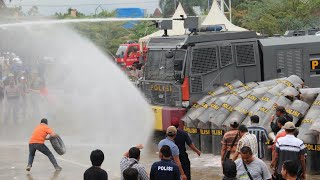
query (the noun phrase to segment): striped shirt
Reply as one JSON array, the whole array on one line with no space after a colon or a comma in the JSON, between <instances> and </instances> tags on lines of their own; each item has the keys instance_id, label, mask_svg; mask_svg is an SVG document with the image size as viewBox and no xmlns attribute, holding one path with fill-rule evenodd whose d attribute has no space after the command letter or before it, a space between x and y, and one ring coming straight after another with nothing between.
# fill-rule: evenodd
<instances>
[{"instance_id":1,"label":"striped shirt","mask_svg":"<svg viewBox=\"0 0 320 180\"><path fill-rule=\"evenodd\" d=\"M144 167L140 164L139 164L138 160L137 160L133 158L123 157L120 163L121 176L121 180L124 180L123 173L123 171L130 167L130 165L132 165L131 167L137 169L138 173L139 173L138 178L138 180L149 180L149 179L148 175Z\"/></svg>"},{"instance_id":2,"label":"striped shirt","mask_svg":"<svg viewBox=\"0 0 320 180\"><path fill-rule=\"evenodd\" d=\"M258 158L263 159L265 155L265 144L268 138L268 137L266 129L261 126L260 126L257 124L252 124L252 126L249 126L248 129L249 133L255 135L258 143Z\"/></svg>"},{"instance_id":3,"label":"striped shirt","mask_svg":"<svg viewBox=\"0 0 320 180\"><path fill-rule=\"evenodd\" d=\"M255 135L251 134L248 132L244 134L239 141L238 144L236 151L240 153L241 148L245 146L246 146L250 147L252 151L254 156L257 157L258 157L258 148L257 139Z\"/></svg>"},{"instance_id":4,"label":"striped shirt","mask_svg":"<svg viewBox=\"0 0 320 180\"><path fill-rule=\"evenodd\" d=\"M280 174L281 174L281 169L284 161L291 160L296 161L299 165L301 170L301 167L300 156L305 155L306 155L306 148L302 140L299 139L290 134L287 134L287 135L278 139L276 143L276 150L275 150L278 156L277 173Z\"/></svg>"},{"instance_id":5,"label":"striped shirt","mask_svg":"<svg viewBox=\"0 0 320 180\"><path fill-rule=\"evenodd\" d=\"M227 132L226 132L223 137L222 142L221 140L222 145L226 145L227 146L227 150L229 150L232 152L230 153L235 153L236 152L236 148L238 144L239 138L239 136L238 136L236 141L235 142L234 147L233 145L232 149L230 149L233 141L234 141L234 139L236 136L238 132L238 130L231 130Z\"/></svg>"}]
</instances>

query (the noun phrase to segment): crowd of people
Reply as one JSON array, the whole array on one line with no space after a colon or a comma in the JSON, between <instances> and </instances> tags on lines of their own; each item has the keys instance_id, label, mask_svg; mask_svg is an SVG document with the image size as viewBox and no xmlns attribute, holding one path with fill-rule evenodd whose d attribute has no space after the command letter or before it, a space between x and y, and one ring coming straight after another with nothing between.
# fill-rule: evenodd
<instances>
[{"instance_id":1,"label":"crowd of people","mask_svg":"<svg viewBox=\"0 0 320 180\"><path fill-rule=\"evenodd\" d=\"M251 125L247 127L234 122L230 124L230 131L225 133L221 142L222 146L221 153L221 163L224 175L223 180L267 180L271 179L280 180L302 180L306 179L306 148L303 142L297 138L298 132L290 116L285 111L283 106L276 107L276 118L272 117L270 120L270 127L272 127L276 135L272 149L272 160L270 166L273 172L270 172L268 167L264 161L266 151L265 144L268 139L267 130L259 125L259 116L255 115L251 116ZM166 138L160 141L158 145L159 155L160 160L153 163L149 172L146 169L140 162L141 152L143 145L139 144L125 152L120 162L121 180L191 180L190 161L186 149L187 144L197 155L201 156L201 151L197 149L187 133L179 128L179 121L173 121L166 131ZM62 169L58 164L51 152L44 143L48 139L47 135L55 137L55 133L49 128L47 119L42 119L39 126L36 127L29 141L29 158L28 165L26 170L30 172L35 154L37 150L41 152L47 156L57 171ZM104 180L108 179L108 173L100 167L104 160L104 153L100 150L93 150L90 156L93 166L86 170L83 176L85 180Z\"/></svg>"},{"instance_id":2,"label":"crowd of people","mask_svg":"<svg viewBox=\"0 0 320 180\"><path fill-rule=\"evenodd\" d=\"M251 126L240 125L236 123L230 124L230 131L224 134L222 141L221 160L225 176L224 179L234 179L257 180L273 179L277 180L288 179L306 179L306 148L302 140L297 138L299 132L292 121L292 116L286 113L285 108L279 105L276 109L276 114L270 118L270 127L275 136L273 140L273 145L271 146L272 154L272 160L270 166L273 172L270 173L265 162L260 159L265 159L266 147L266 142L270 139L265 128L259 125L259 116L255 115L251 116Z\"/></svg>"},{"instance_id":3,"label":"crowd of people","mask_svg":"<svg viewBox=\"0 0 320 180\"><path fill-rule=\"evenodd\" d=\"M39 112L41 112L40 108L42 107L45 102L48 92L45 85L45 82L40 69L35 66L28 65L21 60L19 56L18 56L13 53L5 52L7 53L0 53L0 115L0 123L7 124L11 122L16 123L22 119L39 118Z\"/></svg>"}]
</instances>

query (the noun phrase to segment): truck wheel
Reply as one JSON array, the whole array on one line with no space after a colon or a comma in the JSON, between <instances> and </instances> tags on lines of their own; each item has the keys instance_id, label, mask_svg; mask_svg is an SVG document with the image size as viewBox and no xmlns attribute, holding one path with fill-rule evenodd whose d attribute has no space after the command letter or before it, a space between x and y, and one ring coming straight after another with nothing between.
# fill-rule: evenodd
<instances>
[{"instance_id":1,"label":"truck wheel","mask_svg":"<svg viewBox=\"0 0 320 180\"><path fill-rule=\"evenodd\" d=\"M52 146L56 152L60 155L62 155L66 153L66 149L64 143L58 134L57 137L51 137L50 140Z\"/></svg>"}]
</instances>

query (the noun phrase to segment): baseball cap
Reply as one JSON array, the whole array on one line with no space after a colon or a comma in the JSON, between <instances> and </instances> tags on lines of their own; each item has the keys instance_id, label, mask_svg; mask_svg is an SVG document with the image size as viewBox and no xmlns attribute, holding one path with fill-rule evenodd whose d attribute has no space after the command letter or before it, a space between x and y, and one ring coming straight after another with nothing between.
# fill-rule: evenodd
<instances>
[{"instance_id":1,"label":"baseball cap","mask_svg":"<svg viewBox=\"0 0 320 180\"><path fill-rule=\"evenodd\" d=\"M174 135L177 133L177 130L175 126L169 126L166 131L166 134L169 135L173 136Z\"/></svg>"},{"instance_id":2,"label":"baseball cap","mask_svg":"<svg viewBox=\"0 0 320 180\"><path fill-rule=\"evenodd\" d=\"M289 130L296 129L296 128L293 122L289 122L285 123L285 124L283 128Z\"/></svg>"}]
</instances>

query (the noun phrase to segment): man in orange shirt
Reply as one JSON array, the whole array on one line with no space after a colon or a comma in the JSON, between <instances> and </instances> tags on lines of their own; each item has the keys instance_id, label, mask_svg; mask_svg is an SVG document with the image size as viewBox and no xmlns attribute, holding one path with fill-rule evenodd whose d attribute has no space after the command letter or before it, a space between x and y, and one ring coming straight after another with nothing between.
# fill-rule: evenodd
<instances>
[{"instance_id":1,"label":"man in orange shirt","mask_svg":"<svg viewBox=\"0 0 320 180\"><path fill-rule=\"evenodd\" d=\"M56 137L57 136L53 131L52 129L48 127L48 123L47 119L42 119L40 125L37 126L34 130L29 142L29 156L28 165L26 169L28 171L32 170L31 169L35 154L35 153L37 150L46 155L49 159L53 165L56 170L57 171L63 170L62 169L57 163L56 159L46 145L44 144L45 140L49 140L50 138L51 137L47 138L48 134L49 135L52 137Z\"/></svg>"}]
</instances>

